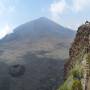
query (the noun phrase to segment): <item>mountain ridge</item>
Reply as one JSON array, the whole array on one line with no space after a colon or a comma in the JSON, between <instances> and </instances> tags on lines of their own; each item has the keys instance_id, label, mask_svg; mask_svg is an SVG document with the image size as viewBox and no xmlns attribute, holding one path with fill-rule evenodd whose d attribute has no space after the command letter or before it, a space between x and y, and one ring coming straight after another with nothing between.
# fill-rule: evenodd
<instances>
[{"instance_id":1,"label":"mountain ridge","mask_svg":"<svg viewBox=\"0 0 90 90\"><path fill-rule=\"evenodd\" d=\"M21 25L18 27L16 27L16 30L15 28L13 33L6 36L3 40L9 36L14 34L17 33L19 33L16 35L23 33L23 35L24 37L26 32L26 34L29 33L30 34L31 32L31 35L36 34L34 36L41 33L45 34L46 32L47 36L49 32L51 35L51 32L54 33L58 34L56 35L57 37L59 32L59 35L63 37L63 39L66 35L68 39L69 36L73 37L71 36L73 36L75 32L70 29L64 27L59 25L59 24L56 23L51 20L47 19L49 18L41 17L41 18L31 21ZM38 27L38 31L37 29Z\"/></svg>"}]
</instances>

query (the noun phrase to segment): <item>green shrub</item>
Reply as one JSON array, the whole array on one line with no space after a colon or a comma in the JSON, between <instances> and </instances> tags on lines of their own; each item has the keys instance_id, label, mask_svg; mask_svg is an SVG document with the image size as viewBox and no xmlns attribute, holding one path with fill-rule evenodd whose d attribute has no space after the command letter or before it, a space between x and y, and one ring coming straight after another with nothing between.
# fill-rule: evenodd
<instances>
[{"instance_id":1,"label":"green shrub","mask_svg":"<svg viewBox=\"0 0 90 90\"><path fill-rule=\"evenodd\" d=\"M70 90L65 82L58 90Z\"/></svg>"},{"instance_id":2,"label":"green shrub","mask_svg":"<svg viewBox=\"0 0 90 90\"><path fill-rule=\"evenodd\" d=\"M81 81L79 80L75 80L73 81L72 90L83 90L82 87Z\"/></svg>"},{"instance_id":3,"label":"green shrub","mask_svg":"<svg viewBox=\"0 0 90 90\"><path fill-rule=\"evenodd\" d=\"M82 70L73 70L72 72L73 78L80 80L82 77L83 79L83 74Z\"/></svg>"},{"instance_id":4,"label":"green shrub","mask_svg":"<svg viewBox=\"0 0 90 90\"><path fill-rule=\"evenodd\" d=\"M62 86L60 89L57 90L69 90L66 86Z\"/></svg>"}]
</instances>

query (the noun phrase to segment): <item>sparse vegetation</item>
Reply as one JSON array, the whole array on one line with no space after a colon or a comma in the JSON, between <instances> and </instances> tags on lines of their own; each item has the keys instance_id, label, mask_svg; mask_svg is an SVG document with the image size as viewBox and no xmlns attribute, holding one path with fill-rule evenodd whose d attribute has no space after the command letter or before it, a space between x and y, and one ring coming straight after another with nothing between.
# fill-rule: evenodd
<instances>
[{"instance_id":1,"label":"sparse vegetation","mask_svg":"<svg viewBox=\"0 0 90 90\"><path fill-rule=\"evenodd\" d=\"M83 78L83 74L81 65L79 64L77 65L70 71L67 79L64 83L58 90L82 90L81 79Z\"/></svg>"},{"instance_id":2,"label":"sparse vegetation","mask_svg":"<svg viewBox=\"0 0 90 90\"><path fill-rule=\"evenodd\" d=\"M70 62L65 64L67 65L65 69L66 71L66 77L67 77L66 81L64 83L67 83L65 84L67 85L63 84L59 90L69 90L67 89L72 90L84 90L85 87L89 88L88 87L89 83L88 85L87 81L90 81L90 80L86 80L86 78L89 78L90 74L90 43L89 45L90 39L89 40L90 30L90 23L89 26L85 24L83 25L78 28L78 30L76 36L76 38L75 38L73 43L69 51L69 57L70 55L68 62ZM72 76L73 81L72 81L68 78L71 76ZM68 83L72 83L72 85L71 85ZM69 89L67 86L69 85ZM68 79L70 80L68 81L67 81ZM85 83L82 82L85 81ZM89 90L88 88L87 90Z\"/></svg>"},{"instance_id":3,"label":"sparse vegetation","mask_svg":"<svg viewBox=\"0 0 90 90\"><path fill-rule=\"evenodd\" d=\"M89 64L90 66L90 53L88 53L87 56L87 61Z\"/></svg>"},{"instance_id":4,"label":"sparse vegetation","mask_svg":"<svg viewBox=\"0 0 90 90\"><path fill-rule=\"evenodd\" d=\"M63 87L62 85L60 89L57 90L69 90L68 86L64 83Z\"/></svg>"},{"instance_id":5,"label":"sparse vegetation","mask_svg":"<svg viewBox=\"0 0 90 90\"><path fill-rule=\"evenodd\" d=\"M81 81L79 80L74 80L73 82L72 89L70 90L83 90L82 87Z\"/></svg>"},{"instance_id":6,"label":"sparse vegetation","mask_svg":"<svg viewBox=\"0 0 90 90\"><path fill-rule=\"evenodd\" d=\"M79 70L73 70L72 72L73 78L80 80L83 76L82 70L78 69Z\"/></svg>"}]
</instances>

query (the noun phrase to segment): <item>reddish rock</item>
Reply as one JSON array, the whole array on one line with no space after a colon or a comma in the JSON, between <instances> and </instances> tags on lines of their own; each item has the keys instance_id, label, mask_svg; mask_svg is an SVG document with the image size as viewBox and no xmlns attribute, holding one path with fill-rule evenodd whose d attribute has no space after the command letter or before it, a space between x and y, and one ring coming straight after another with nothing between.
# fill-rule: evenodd
<instances>
[{"instance_id":1,"label":"reddish rock","mask_svg":"<svg viewBox=\"0 0 90 90\"><path fill-rule=\"evenodd\" d=\"M77 60L77 58L81 53L85 53L90 52L90 23L87 24L86 22L85 24L79 27L75 38L73 43L72 44L70 49L69 50L69 59L65 65L64 64L64 68L65 76L66 76L68 72L72 69L75 64Z\"/></svg>"}]
</instances>

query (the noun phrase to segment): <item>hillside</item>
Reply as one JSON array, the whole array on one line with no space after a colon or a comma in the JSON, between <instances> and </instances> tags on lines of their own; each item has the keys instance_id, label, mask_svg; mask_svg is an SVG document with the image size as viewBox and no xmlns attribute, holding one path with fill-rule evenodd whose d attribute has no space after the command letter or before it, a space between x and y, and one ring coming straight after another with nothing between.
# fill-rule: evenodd
<instances>
[{"instance_id":1,"label":"hillside","mask_svg":"<svg viewBox=\"0 0 90 90\"><path fill-rule=\"evenodd\" d=\"M40 18L32 21L22 25L18 27L13 31L15 32L11 34L6 36L2 41L1 39L1 45L0 43L1 50L0 48L1 54L3 51L3 54L0 58L4 58L3 57L7 59L11 60L15 58L15 62L16 61L16 57L22 56L23 55L27 53L25 52L32 52L36 54L36 50L38 55L38 51L41 52L47 52L42 54L46 57L51 57L51 56L55 58L56 57L60 58L64 57L66 58L68 57L68 53L66 53L71 42L74 36L75 32L69 29L63 27L46 18L42 17ZM5 52L4 54L4 50L5 48ZM13 52L12 50L13 48ZM15 54L12 54L13 53Z\"/></svg>"},{"instance_id":2,"label":"hillside","mask_svg":"<svg viewBox=\"0 0 90 90\"><path fill-rule=\"evenodd\" d=\"M65 80L64 84L57 90L90 90L90 85L89 87L90 79L90 23L88 22L84 23L86 24L81 25L78 29L76 36L73 43L72 44L72 45L69 50L69 59L65 65L64 68L65 66L64 72L65 70L64 74L65 72Z\"/></svg>"},{"instance_id":3,"label":"hillside","mask_svg":"<svg viewBox=\"0 0 90 90\"><path fill-rule=\"evenodd\" d=\"M68 52L70 45L70 44L74 37L75 33L75 32L67 28L65 28L46 18L42 17L40 18L23 24L16 28L12 34L8 35L0 41L0 61L3 63L5 63L6 67L5 68L4 67L4 65L1 66L5 69L3 73L1 74L3 75L5 71L6 75L5 73L6 76L1 76L0 83L0 90L54 90L58 87L57 86L61 84L63 80L63 68L65 61L66 63L66 58L68 58ZM4 86L3 88L3 84L4 82ZM7 79L7 83L6 81Z\"/></svg>"}]
</instances>

